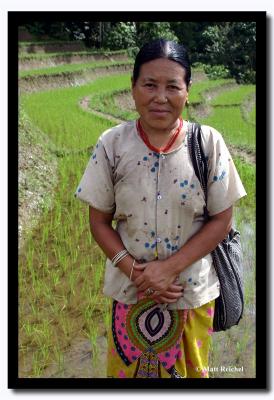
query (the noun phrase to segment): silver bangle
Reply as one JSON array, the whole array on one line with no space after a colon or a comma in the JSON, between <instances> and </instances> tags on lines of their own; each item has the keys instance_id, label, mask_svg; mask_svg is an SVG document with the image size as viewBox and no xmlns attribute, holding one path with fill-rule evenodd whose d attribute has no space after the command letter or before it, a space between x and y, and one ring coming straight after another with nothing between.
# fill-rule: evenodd
<instances>
[{"instance_id":1,"label":"silver bangle","mask_svg":"<svg viewBox=\"0 0 274 400\"><path fill-rule=\"evenodd\" d=\"M124 258L128 255L129 255L128 251L127 250L123 250L121 251L115 255L111 261L114 267L116 267L117 264Z\"/></svg>"},{"instance_id":2,"label":"silver bangle","mask_svg":"<svg viewBox=\"0 0 274 400\"><path fill-rule=\"evenodd\" d=\"M121 261L130 254L128 252L123 255L116 261L115 262L114 266L117 267L117 264Z\"/></svg>"},{"instance_id":3,"label":"silver bangle","mask_svg":"<svg viewBox=\"0 0 274 400\"><path fill-rule=\"evenodd\" d=\"M111 262L114 263L116 260L117 259L122 255L126 253L128 251L124 249L125 250L123 250L119 252L112 258Z\"/></svg>"}]
</instances>

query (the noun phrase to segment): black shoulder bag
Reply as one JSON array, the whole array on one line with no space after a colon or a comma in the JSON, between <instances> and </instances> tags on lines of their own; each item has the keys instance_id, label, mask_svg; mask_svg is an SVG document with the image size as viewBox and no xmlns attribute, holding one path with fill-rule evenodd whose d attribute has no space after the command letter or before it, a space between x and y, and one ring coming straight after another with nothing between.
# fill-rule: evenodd
<instances>
[{"instance_id":1,"label":"black shoulder bag","mask_svg":"<svg viewBox=\"0 0 274 400\"><path fill-rule=\"evenodd\" d=\"M211 253L215 269L220 282L220 295L215 301L215 310L213 324L214 331L219 331L226 330L239 323L243 313L244 303L243 278L242 251L240 241L240 233L232 228L228 235ZM206 204L204 212L205 221L209 219L207 207L207 191L208 171L206 158L201 143L201 125L193 123L188 133L188 146L195 173L200 182L205 194L205 200Z\"/></svg>"}]
</instances>

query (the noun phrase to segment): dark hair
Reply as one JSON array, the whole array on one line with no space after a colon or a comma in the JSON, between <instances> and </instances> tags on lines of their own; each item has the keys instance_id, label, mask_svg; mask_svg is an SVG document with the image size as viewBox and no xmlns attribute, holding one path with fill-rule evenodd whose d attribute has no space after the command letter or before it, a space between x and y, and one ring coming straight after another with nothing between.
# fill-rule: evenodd
<instances>
[{"instance_id":1,"label":"dark hair","mask_svg":"<svg viewBox=\"0 0 274 400\"><path fill-rule=\"evenodd\" d=\"M133 84L135 84L139 76L141 67L144 63L160 58L165 58L178 63L184 68L186 72L185 77L185 81L188 87L190 83L191 79L191 70L189 58L187 51L184 46L175 42L166 40L161 38L147 43L141 48L136 57L133 72Z\"/></svg>"}]
</instances>

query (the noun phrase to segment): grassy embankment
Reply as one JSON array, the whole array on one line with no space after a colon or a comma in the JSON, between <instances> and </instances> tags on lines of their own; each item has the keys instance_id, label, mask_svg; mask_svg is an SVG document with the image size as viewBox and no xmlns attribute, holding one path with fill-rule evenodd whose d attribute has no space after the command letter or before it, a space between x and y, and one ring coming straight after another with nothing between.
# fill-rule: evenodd
<instances>
[{"instance_id":1,"label":"grassy embankment","mask_svg":"<svg viewBox=\"0 0 274 400\"><path fill-rule=\"evenodd\" d=\"M89 51L86 50L82 51L70 51L72 52L66 51L61 52L43 53L27 53L21 52L19 55L19 61L38 60L51 59L56 57L57 58L63 57L67 58L75 56L98 56L96 55L102 56L107 55L105 56L120 55L127 55L127 53L128 52L119 50L115 51Z\"/></svg>"},{"instance_id":2,"label":"grassy embankment","mask_svg":"<svg viewBox=\"0 0 274 400\"><path fill-rule=\"evenodd\" d=\"M106 67L110 68L114 66L131 65L132 61L102 61L98 62L95 62L75 64L69 64L56 66L52 67L44 68L33 69L25 71L19 71L19 78L23 78L37 76L46 76L53 75L70 73L77 72L82 72L98 68Z\"/></svg>"}]
</instances>

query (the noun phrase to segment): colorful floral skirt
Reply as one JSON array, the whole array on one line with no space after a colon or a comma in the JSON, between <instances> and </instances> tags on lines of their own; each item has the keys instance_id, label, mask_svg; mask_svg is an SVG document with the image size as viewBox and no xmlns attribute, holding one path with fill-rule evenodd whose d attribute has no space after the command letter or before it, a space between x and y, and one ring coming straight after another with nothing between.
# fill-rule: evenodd
<instances>
[{"instance_id":1,"label":"colorful floral skirt","mask_svg":"<svg viewBox=\"0 0 274 400\"><path fill-rule=\"evenodd\" d=\"M108 333L107 378L208 378L208 357L211 340L211 336L213 332L214 300L198 308L187 310L170 310L148 298L144 298L133 305L128 305L113 301L112 308L112 326Z\"/></svg>"}]
</instances>

